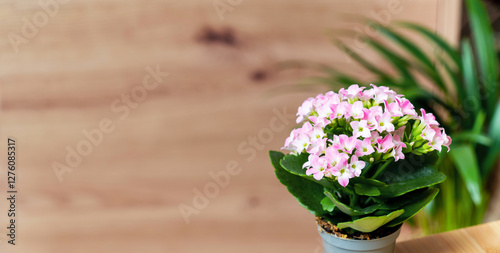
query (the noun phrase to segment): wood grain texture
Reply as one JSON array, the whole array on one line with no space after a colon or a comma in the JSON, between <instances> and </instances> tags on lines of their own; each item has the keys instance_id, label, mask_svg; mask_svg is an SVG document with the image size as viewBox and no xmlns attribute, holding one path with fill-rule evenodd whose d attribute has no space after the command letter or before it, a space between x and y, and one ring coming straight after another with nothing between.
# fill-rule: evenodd
<instances>
[{"instance_id":1,"label":"wood grain texture","mask_svg":"<svg viewBox=\"0 0 500 253\"><path fill-rule=\"evenodd\" d=\"M471 252L480 253L491 253L500 252L500 221L493 222L471 227L425 237L397 243L395 252L399 253L442 252L443 253L460 252L467 253Z\"/></svg>"},{"instance_id":2,"label":"wood grain texture","mask_svg":"<svg viewBox=\"0 0 500 253\"><path fill-rule=\"evenodd\" d=\"M285 60L299 59L327 63L363 77L364 72L332 46L325 32L340 28L363 32L367 26L357 18L387 11L388 0L365 1L313 0L243 1L220 19L211 1L135 0L73 0L64 5L24 44L19 44L17 54L9 39L9 33L22 34L23 18L30 20L43 10L37 1L0 1L0 26L1 142L0 153L5 154L5 139L10 135L18 141L18 226L17 246L8 245L4 229L0 230L0 252L259 252L320 252L321 247L312 216L299 206L274 177L266 150L280 148L293 124L293 119L286 118L282 127L266 137L263 129L271 129L276 115L272 108L292 115L300 102L318 91L278 93L312 72L304 70L277 71L276 65ZM74 149L87 139L83 132L98 128L100 120L110 119L115 128L69 173L59 182L52 166L54 162L65 163L69 148ZM201 190L214 182L209 173L223 171L232 159L241 165L242 171L231 179L187 225L179 210L181 204L193 206L196 189ZM113 103L139 86L148 73L144 68L157 66L170 74L122 119L112 108ZM438 22L437 0L401 1L401 12L390 16L390 23L396 20L417 21L436 30ZM1 176L0 229L7 225L4 177ZM247 142L259 134L263 136L254 148ZM365 47L358 50L369 57L375 55ZM346 37L346 42L355 45L354 37ZM2 161L0 175L7 174Z\"/></svg>"}]
</instances>

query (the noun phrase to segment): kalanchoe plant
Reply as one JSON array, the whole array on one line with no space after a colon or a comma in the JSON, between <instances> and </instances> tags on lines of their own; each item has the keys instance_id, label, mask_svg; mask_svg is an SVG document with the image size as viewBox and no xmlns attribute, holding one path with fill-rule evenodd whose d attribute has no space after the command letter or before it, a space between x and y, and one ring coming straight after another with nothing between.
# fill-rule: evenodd
<instances>
[{"instance_id":1,"label":"kalanchoe plant","mask_svg":"<svg viewBox=\"0 0 500 253\"><path fill-rule=\"evenodd\" d=\"M301 127L294 129L286 140L283 149L291 152L287 155L276 151L270 151L270 157L277 177L297 200L314 215L330 222L348 235L358 232L369 233L383 227L396 227L414 215L434 198L439 190L433 186L445 180L445 176L434 167L443 146L448 148L452 140L439 125L434 116L422 109L418 114L410 101L386 87L372 85L370 89L352 84L348 89L342 89L337 93L331 91L306 100L298 110L296 123L301 123Z\"/></svg>"}]
</instances>

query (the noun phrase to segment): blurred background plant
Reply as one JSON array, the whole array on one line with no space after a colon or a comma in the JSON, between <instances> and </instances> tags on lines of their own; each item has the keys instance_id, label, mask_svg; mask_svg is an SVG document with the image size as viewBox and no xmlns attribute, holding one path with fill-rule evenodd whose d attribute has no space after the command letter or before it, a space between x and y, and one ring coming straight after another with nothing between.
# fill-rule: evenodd
<instances>
[{"instance_id":1,"label":"blurred background plant","mask_svg":"<svg viewBox=\"0 0 500 253\"><path fill-rule=\"evenodd\" d=\"M343 43L341 38L335 39L335 44L351 58L375 77L368 80L361 80L351 75L342 72L333 67L320 64L304 63L290 63L294 66L298 64L319 70L321 75L307 80L304 85L326 84L334 88L351 84L364 84L368 82L391 87L402 93L417 106L434 113L453 139L450 153L443 152L438 163L439 170L446 174L448 179L439 186L441 193L427 208L411 221L428 234L451 230L481 223L489 204L490 195L489 184L500 153L500 111L498 79L498 61L494 33L484 4L478 0L465 0L464 10L467 17L470 35L462 39L458 47L453 46L429 29L412 23L399 23L395 26L373 25L378 31L378 38L367 36L362 37L363 42L371 48L382 58L384 62L375 62L367 57L356 52L354 46ZM409 40L403 33L410 31L416 33L435 48L432 54L426 54L424 48L413 40ZM385 64L392 66L392 70L386 72L379 67ZM353 34L349 31L336 31L336 34Z\"/></svg>"}]
</instances>

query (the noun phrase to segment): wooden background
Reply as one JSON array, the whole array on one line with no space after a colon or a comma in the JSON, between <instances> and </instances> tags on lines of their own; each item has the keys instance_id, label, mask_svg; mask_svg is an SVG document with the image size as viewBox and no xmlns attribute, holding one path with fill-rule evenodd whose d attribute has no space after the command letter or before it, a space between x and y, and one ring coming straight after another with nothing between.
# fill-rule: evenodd
<instances>
[{"instance_id":1,"label":"wooden background","mask_svg":"<svg viewBox=\"0 0 500 253\"><path fill-rule=\"evenodd\" d=\"M229 4L225 1L121 0L73 0L59 5L45 23L40 12L44 12L38 1L0 1L1 153L6 154L6 137L14 137L18 144L17 210L18 224L16 247L8 244L4 229L7 225L6 176L0 177L0 252L316 252L320 252L321 245L312 216L298 204L275 178L266 151L280 148L293 124L291 118L300 102L317 91L291 92L289 86L312 73L304 70L277 71L276 66L281 61L299 59L326 63L362 75L357 66L332 46L327 35L333 29L344 28L364 33L367 23L358 20L360 16L374 18L373 13L388 12L389 0L317 0L233 1L222 21L213 3ZM457 38L459 1L427 0L400 0L400 13L390 15L390 20L417 21L438 31L452 41ZM73 149L86 140L82 132L97 128L103 118L109 118L115 128L113 132L103 135L103 141L59 182L53 167L54 162L65 163L68 147ZM193 206L195 191L213 183L210 173L222 171L231 160L237 161L242 169L239 174L231 177L229 183L186 223L178 209L181 204ZM146 98L122 120L112 109L112 103L142 84L148 66L170 73L157 88L147 92ZM268 130L276 117L272 110L286 111L289 123L269 137L258 139L255 148L244 143ZM25 19L38 18L38 31L30 38L21 35ZM6 175L5 155L2 155L1 175ZM10 40L15 37L20 43L16 48ZM354 37L346 37L345 42L354 44ZM362 54L373 55L365 48L360 48Z\"/></svg>"}]
</instances>

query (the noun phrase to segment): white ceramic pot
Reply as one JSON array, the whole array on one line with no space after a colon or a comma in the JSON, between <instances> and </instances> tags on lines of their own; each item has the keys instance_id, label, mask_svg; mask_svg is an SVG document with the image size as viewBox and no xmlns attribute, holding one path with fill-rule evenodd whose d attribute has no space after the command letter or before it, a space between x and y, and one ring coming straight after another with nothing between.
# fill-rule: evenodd
<instances>
[{"instance_id":1,"label":"white ceramic pot","mask_svg":"<svg viewBox=\"0 0 500 253\"><path fill-rule=\"evenodd\" d=\"M365 253L393 253L396 239L400 235L401 228L389 235L385 237L371 240L364 240L346 239L338 237L337 236L324 231L321 227L318 226L318 230L323 240L324 253L356 253L360 252Z\"/></svg>"}]
</instances>

